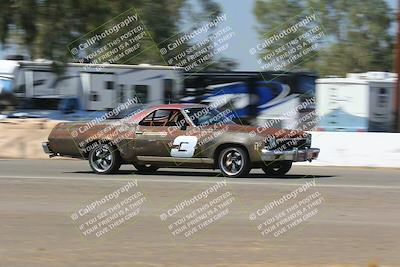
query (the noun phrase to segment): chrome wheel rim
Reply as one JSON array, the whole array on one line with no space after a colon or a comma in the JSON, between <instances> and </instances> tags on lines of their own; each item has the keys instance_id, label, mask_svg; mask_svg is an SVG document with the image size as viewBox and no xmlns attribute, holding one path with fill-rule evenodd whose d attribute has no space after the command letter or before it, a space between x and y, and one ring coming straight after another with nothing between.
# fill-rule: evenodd
<instances>
[{"instance_id":1,"label":"chrome wheel rim","mask_svg":"<svg viewBox=\"0 0 400 267\"><path fill-rule=\"evenodd\" d=\"M225 152L222 156L221 161L221 167L223 171L229 175L233 176L236 175L241 172L244 166L244 158L240 151L236 149L230 149Z\"/></svg>"},{"instance_id":2,"label":"chrome wheel rim","mask_svg":"<svg viewBox=\"0 0 400 267\"><path fill-rule=\"evenodd\" d=\"M92 154L91 162L94 169L99 172L105 172L110 169L113 163L113 158L111 149L108 145L104 145L95 149L95 150Z\"/></svg>"}]
</instances>

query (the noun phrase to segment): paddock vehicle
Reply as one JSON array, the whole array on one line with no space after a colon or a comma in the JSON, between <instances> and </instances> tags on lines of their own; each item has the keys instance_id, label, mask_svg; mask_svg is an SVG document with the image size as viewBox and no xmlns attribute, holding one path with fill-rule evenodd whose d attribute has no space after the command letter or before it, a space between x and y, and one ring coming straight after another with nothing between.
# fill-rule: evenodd
<instances>
[{"instance_id":1,"label":"paddock vehicle","mask_svg":"<svg viewBox=\"0 0 400 267\"><path fill-rule=\"evenodd\" d=\"M48 142L42 144L44 151L51 156L63 156L86 159L95 173L102 174L108 174L116 172L122 164L133 164L140 173L151 173L160 168L193 168L220 169L223 175L229 177L245 177L252 168L262 168L267 176L285 175L290 169L293 162L306 161L311 161L317 158L320 150L316 148L311 148L311 134L300 131L258 127L236 124L231 120L233 116L229 110L219 111L209 106L196 104L167 104L137 110L131 113L100 121L78 122L64 122L59 124L53 129L48 138Z\"/></svg>"}]
</instances>

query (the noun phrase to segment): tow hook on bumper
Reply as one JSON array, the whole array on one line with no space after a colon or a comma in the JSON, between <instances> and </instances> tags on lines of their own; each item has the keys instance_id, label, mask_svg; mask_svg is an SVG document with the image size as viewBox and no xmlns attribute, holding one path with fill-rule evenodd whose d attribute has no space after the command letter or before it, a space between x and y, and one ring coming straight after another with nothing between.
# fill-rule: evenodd
<instances>
[{"instance_id":1,"label":"tow hook on bumper","mask_svg":"<svg viewBox=\"0 0 400 267\"><path fill-rule=\"evenodd\" d=\"M261 152L261 159L264 161L291 161L296 162L311 161L318 158L319 153L321 149L315 148L307 148L301 149L295 148L291 150L272 150L262 149Z\"/></svg>"}]
</instances>

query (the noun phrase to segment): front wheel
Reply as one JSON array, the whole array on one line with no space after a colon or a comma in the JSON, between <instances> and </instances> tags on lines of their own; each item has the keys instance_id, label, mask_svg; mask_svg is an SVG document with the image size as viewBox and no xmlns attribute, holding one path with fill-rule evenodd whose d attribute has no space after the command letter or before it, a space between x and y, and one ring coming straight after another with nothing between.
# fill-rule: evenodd
<instances>
[{"instance_id":1,"label":"front wheel","mask_svg":"<svg viewBox=\"0 0 400 267\"><path fill-rule=\"evenodd\" d=\"M121 165L121 159L118 150L114 147L109 144L101 144L95 148L90 151L89 156L89 162L90 166L95 173L100 174L109 174L114 173L118 171Z\"/></svg>"},{"instance_id":2,"label":"front wheel","mask_svg":"<svg viewBox=\"0 0 400 267\"><path fill-rule=\"evenodd\" d=\"M229 147L224 149L223 149L219 155L218 160L219 167L224 176L232 178L242 177L247 175L251 170L249 157L246 151L239 147Z\"/></svg>"},{"instance_id":3,"label":"front wheel","mask_svg":"<svg viewBox=\"0 0 400 267\"><path fill-rule=\"evenodd\" d=\"M156 172L158 169L158 167L156 167L150 164L143 164L133 163L134 167L138 170L139 173L147 174Z\"/></svg>"},{"instance_id":4,"label":"front wheel","mask_svg":"<svg viewBox=\"0 0 400 267\"><path fill-rule=\"evenodd\" d=\"M263 166L262 169L265 173L266 174L270 176L280 176L284 175L290 170L292 166L292 162L290 161L276 161L274 162L269 162L264 164L267 164Z\"/></svg>"}]
</instances>

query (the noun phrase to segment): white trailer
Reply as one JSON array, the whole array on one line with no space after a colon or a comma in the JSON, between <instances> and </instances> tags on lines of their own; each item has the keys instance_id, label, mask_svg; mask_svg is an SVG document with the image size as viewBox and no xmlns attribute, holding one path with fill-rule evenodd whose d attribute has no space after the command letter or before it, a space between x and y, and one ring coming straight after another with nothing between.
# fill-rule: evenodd
<instances>
[{"instance_id":1,"label":"white trailer","mask_svg":"<svg viewBox=\"0 0 400 267\"><path fill-rule=\"evenodd\" d=\"M392 73L376 72L368 72L366 73L349 73L346 78L329 78L317 79L316 83L317 111L319 118L319 130L326 131L341 131L390 132L393 128L393 103L392 99L396 80L396 75Z\"/></svg>"},{"instance_id":2,"label":"white trailer","mask_svg":"<svg viewBox=\"0 0 400 267\"><path fill-rule=\"evenodd\" d=\"M105 110L113 108L126 101L137 96L140 104L145 104L150 103L159 104L167 102L172 98L180 95L183 87L183 70L179 68L144 64L138 65L91 64L67 63L60 74L54 72L54 62L50 61L18 61L13 72L13 93L20 98L59 98L74 97L79 98L83 109L88 111ZM3 60L0 64L4 64Z\"/></svg>"}]
</instances>

